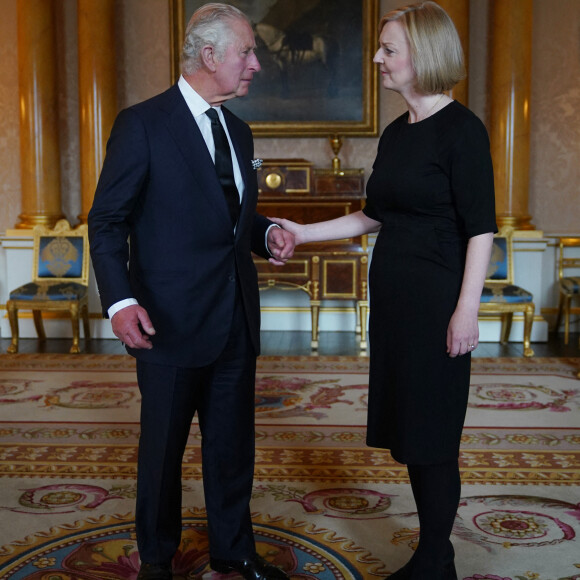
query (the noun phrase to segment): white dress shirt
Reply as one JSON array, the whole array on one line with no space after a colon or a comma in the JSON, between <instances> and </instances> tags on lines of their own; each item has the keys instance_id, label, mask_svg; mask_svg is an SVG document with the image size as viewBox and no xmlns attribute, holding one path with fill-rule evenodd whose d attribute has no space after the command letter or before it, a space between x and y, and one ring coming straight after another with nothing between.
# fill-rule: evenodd
<instances>
[{"instance_id":1,"label":"white dress shirt","mask_svg":"<svg viewBox=\"0 0 580 580\"><path fill-rule=\"evenodd\" d=\"M200 130L215 164L215 147L211 125L211 119L204 113L211 107L191 86L182 76L179 77L178 86ZM232 155L232 161L235 183L239 193L241 202L245 188L239 165L223 114L221 107L214 107L226 134Z\"/></svg>"}]
</instances>

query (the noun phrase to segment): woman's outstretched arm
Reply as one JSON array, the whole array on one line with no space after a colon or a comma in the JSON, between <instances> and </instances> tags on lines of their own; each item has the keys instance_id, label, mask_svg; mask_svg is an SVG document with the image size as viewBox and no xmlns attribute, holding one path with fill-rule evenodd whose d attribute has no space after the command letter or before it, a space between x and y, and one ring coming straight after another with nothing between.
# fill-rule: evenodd
<instances>
[{"instance_id":1,"label":"woman's outstretched arm","mask_svg":"<svg viewBox=\"0 0 580 580\"><path fill-rule=\"evenodd\" d=\"M353 237L375 232L379 230L382 224L368 217L360 210L359 211L331 220L309 224L298 224L289 220L280 218L269 218L284 229L292 233L295 237L296 245L312 242L335 240Z\"/></svg>"}]
</instances>

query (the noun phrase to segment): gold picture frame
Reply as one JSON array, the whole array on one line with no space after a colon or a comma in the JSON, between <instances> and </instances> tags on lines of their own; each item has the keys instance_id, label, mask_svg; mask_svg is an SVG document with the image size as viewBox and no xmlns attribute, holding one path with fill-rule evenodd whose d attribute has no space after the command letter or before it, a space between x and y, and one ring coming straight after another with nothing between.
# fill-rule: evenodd
<instances>
[{"instance_id":1,"label":"gold picture frame","mask_svg":"<svg viewBox=\"0 0 580 580\"><path fill-rule=\"evenodd\" d=\"M339 135L352 136L376 136L378 132L377 92L378 88L378 73L376 65L372 61L378 37L378 0L310 0L302 2L294 0L232 0L226 2L239 8L246 13L254 24L258 48L257 53L263 70L255 76L248 96L230 101L227 106L250 124L255 136L265 137L278 136L294 137ZM172 79L176 82L180 73L179 59L186 26L192 12L208 0L170 0L171 62Z\"/></svg>"}]
</instances>

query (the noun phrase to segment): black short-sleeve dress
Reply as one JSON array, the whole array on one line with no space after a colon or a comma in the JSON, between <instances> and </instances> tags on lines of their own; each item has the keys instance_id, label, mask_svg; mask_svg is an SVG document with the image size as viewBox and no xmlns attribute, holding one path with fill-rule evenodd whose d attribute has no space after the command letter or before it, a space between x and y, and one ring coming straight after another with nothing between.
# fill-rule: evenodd
<instances>
[{"instance_id":1,"label":"black short-sleeve dress","mask_svg":"<svg viewBox=\"0 0 580 580\"><path fill-rule=\"evenodd\" d=\"M373 252L369 278L370 300L370 364L367 445L390 449L392 456L401 463L434 464L457 458L467 404L471 358L470 354L450 359L446 351L446 337L449 321L455 309L461 288L468 239L479 234L496 232L494 186L488 135L482 122L467 108L455 101L421 122L409 124L407 112L386 128L379 142L378 153L367 186L367 202L363 211L369 217L383 223Z\"/></svg>"}]
</instances>

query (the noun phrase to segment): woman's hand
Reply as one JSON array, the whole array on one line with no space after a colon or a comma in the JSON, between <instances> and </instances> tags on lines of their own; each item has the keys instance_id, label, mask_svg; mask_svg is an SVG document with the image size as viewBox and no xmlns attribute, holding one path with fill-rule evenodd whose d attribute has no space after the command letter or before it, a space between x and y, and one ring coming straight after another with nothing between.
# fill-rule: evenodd
<instances>
[{"instance_id":1,"label":"woman's hand","mask_svg":"<svg viewBox=\"0 0 580 580\"><path fill-rule=\"evenodd\" d=\"M475 313L465 311L457 308L451 318L447 332L447 352L450 357L454 357L474 351L478 344L479 335L477 309Z\"/></svg>"},{"instance_id":2,"label":"woman's hand","mask_svg":"<svg viewBox=\"0 0 580 580\"><path fill-rule=\"evenodd\" d=\"M305 226L294 222L290 220L282 218L272 217L268 217L268 219L280 226L283 229L293 234L294 236L296 246L305 242L304 235L305 237Z\"/></svg>"},{"instance_id":3,"label":"woman's hand","mask_svg":"<svg viewBox=\"0 0 580 580\"><path fill-rule=\"evenodd\" d=\"M292 233L279 227L271 226L268 231L267 240L268 250L273 257L268 260L273 264L279 266L283 266L293 255L295 244L295 239Z\"/></svg>"},{"instance_id":4,"label":"woman's hand","mask_svg":"<svg viewBox=\"0 0 580 580\"><path fill-rule=\"evenodd\" d=\"M479 335L478 322L478 313L482 291L490 258L493 241L493 233L489 232L472 237L468 241L466 260L462 285L460 294L456 309L451 318L447 332L447 352L451 358L471 352L477 348Z\"/></svg>"}]
</instances>

